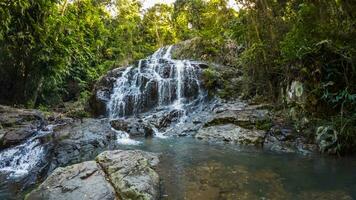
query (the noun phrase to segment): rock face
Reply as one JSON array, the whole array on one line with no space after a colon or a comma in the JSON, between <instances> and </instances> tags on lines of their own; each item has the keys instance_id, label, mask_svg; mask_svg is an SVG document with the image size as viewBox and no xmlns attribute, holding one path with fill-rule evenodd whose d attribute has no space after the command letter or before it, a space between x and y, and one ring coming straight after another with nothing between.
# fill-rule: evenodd
<instances>
[{"instance_id":1,"label":"rock face","mask_svg":"<svg viewBox=\"0 0 356 200\"><path fill-rule=\"evenodd\" d=\"M96 161L89 161L62 168L58 168L36 189L27 195L25 199L30 200L85 200L89 199L94 200L113 200L120 199L143 200L151 200L158 199L159 195L159 177L153 168L158 164L159 160L156 154L136 150L126 151L117 150L115 151L106 151L97 156Z\"/></svg>"},{"instance_id":2,"label":"rock face","mask_svg":"<svg viewBox=\"0 0 356 200\"><path fill-rule=\"evenodd\" d=\"M208 117L200 122L194 129L198 133L194 136L198 139L221 141L241 144L245 144L261 146L265 149L277 152L310 154L317 151L316 145L303 136L303 134L297 132L291 127L277 123L271 118L268 110L263 109L269 105L248 105L241 102L217 102L210 113L206 113Z\"/></svg>"},{"instance_id":3,"label":"rock face","mask_svg":"<svg viewBox=\"0 0 356 200\"><path fill-rule=\"evenodd\" d=\"M265 135L267 131L265 130L264 126L269 126L270 123L269 112L256 106L249 106L245 103L221 102L216 104L212 109L212 113L207 114L211 116L203 123L203 127L200 128L195 136L196 139L210 140L221 141L233 143L249 145L262 146L264 141Z\"/></svg>"},{"instance_id":4,"label":"rock face","mask_svg":"<svg viewBox=\"0 0 356 200\"><path fill-rule=\"evenodd\" d=\"M97 157L96 159L105 172L119 195L121 199L141 199L143 200L158 199L159 195L159 175L152 169L157 165L159 161L157 155L154 154L136 150L134 151L122 151L118 150L116 151L112 151L104 152Z\"/></svg>"},{"instance_id":5,"label":"rock face","mask_svg":"<svg viewBox=\"0 0 356 200\"><path fill-rule=\"evenodd\" d=\"M29 194L25 199L32 200L41 200L39 199L48 200L78 200L82 199L101 200L112 200L117 199L114 188L105 180L105 175L98 164L94 161L89 161L62 168L58 168L36 189Z\"/></svg>"},{"instance_id":6,"label":"rock face","mask_svg":"<svg viewBox=\"0 0 356 200\"><path fill-rule=\"evenodd\" d=\"M89 101L90 108L90 112L95 116L105 116L106 114L106 105L110 99L110 95L111 95L114 84L115 83L117 78L122 76L123 71L124 73L124 68L117 68L110 71L105 75L99 79L94 88L93 93Z\"/></svg>"},{"instance_id":7,"label":"rock face","mask_svg":"<svg viewBox=\"0 0 356 200\"><path fill-rule=\"evenodd\" d=\"M26 109L18 109L0 105L0 149L19 144L28 138L36 132L42 127L44 126L45 122L43 115L39 111Z\"/></svg>"},{"instance_id":8,"label":"rock face","mask_svg":"<svg viewBox=\"0 0 356 200\"><path fill-rule=\"evenodd\" d=\"M131 137L145 137L152 136L154 132L150 125L142 120L141 119L133 118L130 118L126 119L118 119L110 121L111 126L115 129L121 131L127 132L130 136Z\"/></svg>"},{"instance_id":9,"label":"rock face","mask_svg":"<svg viewBox=\"0 0 356 200\"><path fill-rule=\"evenodd\" d=\"M225 125L220 125L208 127L203 128L199 130L195 137L199 139L208 140L217 140L241 144L250 145L262 146L264 139L265 135L265 131L257 130L251 130L240 127L233 124L223 124Z\"/></svg>"},{"instance_id":10,"label":"rock face","mask_svg":"<svg viewBox=\"0 0 356 200\"><path fill-rule=\"evenodd\" d=\"M211 120L206 123L206 126L216 125L223 124L231 123L249 129L257 128L262 129L268 129L270 125L270 119L268 115L270 113L266 110L260 109L256 109L256 107L252 106L248 106L246 107L237 109L229 108L225 110L217 109L215 114Z\"/></svg>"},{"instance_id":11,"label":"rock face","mask_svg":"<svg viewBox=\"0 0 356 200\"><path fill-rule=\"evenodd\" d=\"M52 168L59 166L64 166L70 164L76 163L93 158L94 157L104 150L113 148L112 147L115 143L116 133L112 130L108 119L91 119L89 118L76 121L59 128L58 130L54 130L54 142L53 155Z\"/></svg>"},{"instance_id":12,"label":"rock face","mask_svg":"<svg viewBox=\"0 0 356 200\"><path fill-rule=\"evenodd\" d=\"M102 115L117 118L122 117L135 116L141 113L148 112L156 108L160 108L176 104L180 106L202 98L202 87L200 83L202 72L202 68L207 66L200 62L191 62L188 60L177 60L171 59L170 53L173 46L160 48L152 55L129 66L113 70L99 80L94 89L93 95L90 101L90 106L94 115L98 116Z\"/></svg>"}]
</instances>

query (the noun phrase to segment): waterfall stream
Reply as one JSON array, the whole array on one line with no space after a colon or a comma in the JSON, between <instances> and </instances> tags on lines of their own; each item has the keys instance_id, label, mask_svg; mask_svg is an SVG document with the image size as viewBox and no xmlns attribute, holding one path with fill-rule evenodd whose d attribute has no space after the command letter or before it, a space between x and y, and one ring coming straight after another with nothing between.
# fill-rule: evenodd
<instances>
[{"instance_id":1,"label":"waterfall stream","mask_svg":"<svg viewBox=\"0 0 356 200\"><path fill-rule=\"evenodd\" d=\"M155 53L145 59L140 60L135 64L130 66L125 69L120 77L115 81L110 100L107 105L108 116L112 119L124 118L132 116L136 117L143 114L147 116L155 114L155 111L179 111L179 123L182 123L186 118L188 109L191 109L205 98L206 94L202 88L200 82L201 70L199 66L188 60L180 60L172 59L171 53L173 46L159 48ZM152 127L155 133L155 136L165 138L164 133L160 132L156 127ZM126 144L128 139L128 134L120 134L119 136Z\"/></svg>"},{"instance_id":2,"label":"waterfall stream","mask_svg":"<svg viewBox=\"0 0 356 200\"><path fill-rule=\"evenodd\" d=\"M45 153L46 149L46 145L44 145L40 139L53 132L54 125L49 125L42 130L39 130L31 137L21 144L4 150L0 152L0 172L9 174L9 178L19 178L25 176L30 172L37 167L41 167L45 159L46 154Z\"/></svg>"}]
</instances>

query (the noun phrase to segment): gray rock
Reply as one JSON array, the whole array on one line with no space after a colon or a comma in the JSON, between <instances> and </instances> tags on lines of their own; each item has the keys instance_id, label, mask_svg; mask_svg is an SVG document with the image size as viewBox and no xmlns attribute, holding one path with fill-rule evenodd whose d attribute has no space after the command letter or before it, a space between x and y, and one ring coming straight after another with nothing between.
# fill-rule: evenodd
<instances>
[{"instance_id":1,"label":"gray rock","mask_svg":"<svg viewBox=\"0 0 356 200\"><path fill-rule=\"evenodd\" d=\"M110 71L105 75L101 77L94 87L93 93L89 101L89 106L90 110L89 111L95 116L106 116L106 105L107 103L110 99L110 94L111 96L113 86L117 78L121 76L125 68L117 68Z\"/></svg>"},{"instance_id":2,"label":"gray rock","mask_svg":"<svg viewBox=\"0 0 356 200\"><path fill-rule=\"evenodd\" d=\"M160 119L159 117L158 124L158 128L165 128L169 127L172 123L178 122L181 116L183 116L183 111L181 110L173 110L163 115Z\"/></svg>"},{"instance_id":3,"label":"gray rock","mask_svg":"<svg viewBox=\"0 0 356 200\"><path fill-rule=\"evenodd\" d=\"M31 136L44 126L45 120L43 116L40 112L36 110L24 109L19 109L6 106L0 106L0 149L9 147L10 146L19 144Z\"/></svg>"},{"instance_id":4,"label":"gray rock","mask_svg":"<svg viewBox=\"0 0 356 200\"><path fill-rule=\"evenodd\" d=\"M230 123L249 129L253 129L255 128L260 129L264 129L268 130L270 127L270 119L268 110L260 110L253 106L249 106L245 107L242 105L240 106L235 106L230 108L223 106L221 106L215 109L215 113L209 121L204 125L206 126L226 124Z\"/></svg>"},{"instance_id":5,"label":"gray rock","mask_svg":"<svg viewBox=\"0 0 356 200\"><path fill-rule=\"evenodd\" d=\"M27 195L25 199L30 200L85 200L89 199L92 200L113 200L117 199L114 188L106 180L104 172L101 170L99 165L94 161L89 161L62 168L58 168L36 189Z\"/></svg>"},{"instance_id":6,"label":"gray rock","mask_svg":"<svg viewBox=\"0 0 356 200\"><path fill-rule=\"evenodd\" d=\"M127 151L115 150L117 151L107 151L100 154L96 159L105 172L108 178L112 184L119 195L121 199L130 199L137 200L135 199L145 200L158 199L159 195L159 177L153 168L158 164L159 160L157 154L149 153L137 150Z\"/></svg>"},{"instance_id":7,"label":"gray rock","mask_svg":"<svg viewBox=\"0 0 356 200\"><path fill-rule=\"evenodd\" d=\"M130 136L131 137L145 137L152 136L154 132L150 125L147 123L142 121L142 120L135 118L129 118L127 119L118 119L110 121L111 126L115 129L121 131L127 132Z\"/></svg>"},{"instance_id":8,"label":"gray rock","mask_svg":"<svg viewBox=\"0 0 356 200\"><path fill-rule=\"evenodd\" d=\"M252 145L261 146L263 143L265 135L265 131L257 130L251 130L243 128L233 124L226 124L222 125L219 125L207 127L205 127L199 130L195 137L199 139L208 140L213 140L229 142L248 145Z\"/></svg>"},{"instance_id":9,"label":"gray rock","mask_svg":"<svg viewBox=\"0 0 356 200\"><path fill-rule=\"evenodd\" d=\"M88 118L88 119L77 120L64 126L60 127L54 131L54 142L53 155L52 168L55 168L57 166L64 166L70 164L76 163L92 159L101 152L108 149L112 148L115 144L116 134L114 130L112 130L108 119L92 119Z\"/></svg>"},{"instance_id":10,"label":"gray rock","mask_svg":"<svg viewBox=\"0 0 356 200\"><path fill-rule=\"evenodd\" d=\"M337 131L331 127L327 126L319 126L316 132L316 143L318 144L319 150L320 152L324 153L335 154L337 151L337 141L338 143Z\"/></svg>"},{"instance_id":11,"label":"gray rock","mask_svg":"<svg viewBox=\"0 0 356 200\"><path fill-rule=\"evenodd\" d=\"M274 125L276 126L272 127L265 137L264 146L265 149L277 152L290 153L300 153L305 155L310 154L317 152L316 147L316 145L311 143L301 134L297 133L293 128L286 126Z\"/></svg>"},{"instance_id":12,"label":"gray rock","mask_svg":"<svg viewBox=\"0 0 356 200\"><path fill-rule=\"evenodd\" d=\"M89 199L94 200L113 200L120 199L143 200L159 199L159 175L153 170L159 164L159 159L157 154L135 150L121 151L123 150L116 150L114 151L106 151L97 156L96 161L88 161L62 168L57 168L39 187L28 194L25 199L28 200L85 200Z\"/></svg>"}]
</instances>

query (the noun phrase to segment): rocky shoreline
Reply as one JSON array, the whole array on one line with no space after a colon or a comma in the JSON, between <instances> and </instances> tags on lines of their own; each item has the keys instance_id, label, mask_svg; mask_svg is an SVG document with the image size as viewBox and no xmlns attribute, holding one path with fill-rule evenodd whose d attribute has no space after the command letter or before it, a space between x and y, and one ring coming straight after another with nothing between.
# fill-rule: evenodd
<instances>
[{"instance_id":1,"label":"rocky shoreline","mask_svg":"<svg viewBox=\"0 0 356 200\"><path fill-rule=\"evenodd\" d=\"M116 148L117 130L128 132L131 138L144 137L154 137L156 126L158 130L167 131L167 136L191 136L201 140L216 142L232 143L240 145L250 145L277 152L309 154L318 152L317 144L297 134L293 129L276 124L273 120L271 112L262 105L249 105L240 101L232 102L216 100L202 108L180 127L177 117L180 113L176 111L158 113L155 117L142 115L131 118L120 119L111 121L107 118L97 119L74 119L56 116L44 117L38 110L25 110L1 106L2 115L1 120L1 148L5 150L15 146L38 134L40 130L47 130L49 123L56 123L48 135L39 136L42 145L46 145L44 160L29 172L35 172L27 185L31 185L42 180L40 173L48 177L39 187L28 194L27 199L84 199L87 198L79 195L86 193L92 195L89 199L157 199L159 195L159 178L154 169L158 162L158 156L151 153L139 151L104 151ZM33 131L31 134L23 133L24 128ZM100 185L101 190L97 189L96 185ZM176 127L170 130L166 127Z\"/></svg>"}]
</instances>

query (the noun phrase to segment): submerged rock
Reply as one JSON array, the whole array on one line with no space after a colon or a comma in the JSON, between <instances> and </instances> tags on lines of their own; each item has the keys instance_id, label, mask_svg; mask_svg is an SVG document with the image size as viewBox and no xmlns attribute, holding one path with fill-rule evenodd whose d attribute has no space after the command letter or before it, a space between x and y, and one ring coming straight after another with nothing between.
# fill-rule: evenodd
<instances>
[{"instance_id":1,"label":"submerged rock","mask_svg":"<svg viewBox=\"0 0 356 200\"><path fill-rule=\"evenodd\" d=\"M30 200L85 200L89 199L94 200L115 200L120 199L143 200L151 200L158 199L159 195L159 177L153 168L158 165L159 160L157 154L135 150L131 150L125 151L118 150L114 151L106 151L97 156L96 161L89 161L62 168L58 168L36 189L27 195L25 199Z\"/></svg>"},{"instance_id":2,"label":"submerged rock","mask_svg":"<svg viewBox=\"0 0 356 200\"><path fill-rule=\"evenodd\" d=\"M261 146L263 143L265 135L265 131L259 130L251 130L243 128L233 124L225 124L223 125L219 125L207 127L205 127L199 130L195 137L199 139L208 140L218 140L222 141L235 143L248 145L252 145Z\"/></svg>"}]
</instances>

